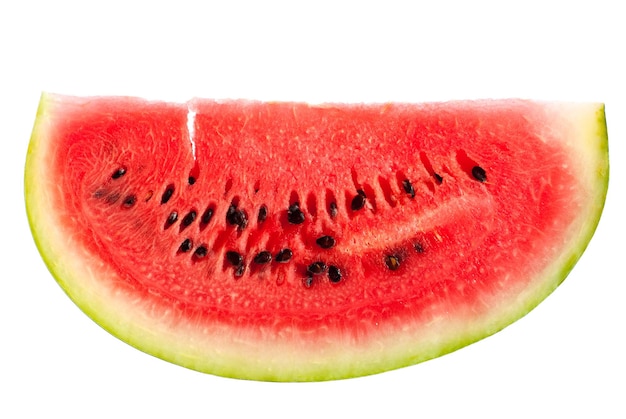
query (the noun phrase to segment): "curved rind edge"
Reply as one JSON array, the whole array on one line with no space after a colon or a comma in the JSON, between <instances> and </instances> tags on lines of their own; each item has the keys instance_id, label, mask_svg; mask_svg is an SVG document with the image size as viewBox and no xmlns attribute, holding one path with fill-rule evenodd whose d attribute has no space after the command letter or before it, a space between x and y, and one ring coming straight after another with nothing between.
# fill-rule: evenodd
<instances>
[{"instance_id":1,"label":"curved rind edge","mask_svg":"<svg viewBox=\"0 0 626 419\"><path fill-rule=\"evenodd\" d=\"M67 106L72 98L43 93L41 99L27 155L24 178L26 207L30 226L36 244L48 268L64 291L86 314L107 331L129 344L156 357L199 371L234 378L273 381L319 381L368 375L411 365L449 353L494 334L524 316L554 291L567 276L585 250L597 227L605 202L609 178L608 138L603 104L582 104L568 110L563 118L565 124L575 123L576 131L571 133L573 152L581 159L581 167L593 168L593 175L588 177L589 207L580 216L577 224L572 230L569 248L537 277L541 278L517 297L514 304L509 301L502 302L500 309L472 324L450 321L443 325L445 332L435 326L432 333L421 337L419 344L405 335L387 337L383 344L388 345L386 356L353 348L344 352L340 350L314 362L309 362L285 355L280 347L267 349L249 348L249 352L238 353L242 346L232 345L230 353L227 344L221 346L217 352L209 355L205 351L208 341L202 336L185 336L184 324L181 336L164 322L162 329L154 329L154 322L146 316L146 307L138 306L119 292L114 295L97 281L97 277L104 273L74 262L81 260L81 250L72 247L72 237L66 237L57 228L49 211L45 211L47 198L46 187L54 187L53 179L46 184L39 180L45 179L45 138L57 107ZM128 317L130 308L136 308L137 315ZM558 103L556 113L563 113L564 106Z\"/></svg>"}]
</instances>

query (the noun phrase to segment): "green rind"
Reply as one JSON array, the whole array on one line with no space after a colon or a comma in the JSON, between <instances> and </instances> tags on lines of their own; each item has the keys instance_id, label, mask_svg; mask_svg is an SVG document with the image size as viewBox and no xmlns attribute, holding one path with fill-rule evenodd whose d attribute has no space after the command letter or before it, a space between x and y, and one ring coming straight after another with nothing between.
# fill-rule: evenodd
<instances>
[{"instance_id":1,"label":"green rind","mask_svg":"<svg viewBox=\"0 0 626 419\"><path fill-rule=\"evenodd\" d=\"M323 356L310 351L291 357L284 352L290 350L289 345L266 348L247 348L243 345L222 345L220 356L211 356L206 352L209 341L185 324L177 330L166 323L155 325L145 314L146 307L134 305L122 294L113 294L97 280L99 275L106 275L106 270L94 272L94 268L81 266L80 250L72 248L72 238L65 237L56 228L53 217L46 205L48 197L46 188L54 186L53 182L45 183L45 136L52 127L50 121L58 104L63 102L63 98L43 93L28 150L25 171L25 200L30 225L34 239L48 268L69 297L90 317L107 331L140 350L171 362L193 369L213 374L236 378L275 381L318 381L367 375L411 365L449 353L493 334L527 314L557 288L577 262L594 234L602 212L608 187L608 138L603 105L596 105L595 117L586 124L571 120L574 127L584 126L588 132L571 134L580 137L582 141L575 139L572 150L583 161L582 166L592 173L587 179L586 187L589 192L589 207L581 215L569 240L570 246L549 266L536 277L541 278L512 301L501 301L498 309L472 323L456 319L435 326L417 341L410 335L387 335L382 342L386 347L384 353L353 347L338 347ZM581 115L571 114L568 118L575 119Z\"/></svg>"}]
</instances>

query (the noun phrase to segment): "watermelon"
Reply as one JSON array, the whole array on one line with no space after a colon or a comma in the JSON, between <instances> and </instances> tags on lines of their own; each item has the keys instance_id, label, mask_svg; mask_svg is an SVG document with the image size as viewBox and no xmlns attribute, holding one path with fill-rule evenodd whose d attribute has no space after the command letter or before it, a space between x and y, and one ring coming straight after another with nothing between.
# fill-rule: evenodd
<instances>
[{"instance_id":1,"label":"watermelon","mask_svg":"<svg viewBox=\"0 0 626 419\"><path fill-rule=\"evenodd\" d=\"M340 379L377 373L414 364L446 354L499 331L532 310L562 282L588 245L601 215L608 184L608 144L603 104L548 102L511 99L425 103L324 104L195 99L185 103L167 103L128 97L73 97L43 93L27 155L25 174L26 205L33 237L49 270L72 300L102 328L144 352L191 369L222 376L269 381L306 381Z\"/></svg>"}]
</instances>

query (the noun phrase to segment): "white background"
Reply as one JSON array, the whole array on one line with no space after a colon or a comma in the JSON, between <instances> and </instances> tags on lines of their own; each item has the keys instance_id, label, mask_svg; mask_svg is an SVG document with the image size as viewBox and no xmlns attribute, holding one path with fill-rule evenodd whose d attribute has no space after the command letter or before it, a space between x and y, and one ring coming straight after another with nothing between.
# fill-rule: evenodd
<instances>
[{"instance_id":1,"label":"white background","mask_svg":"<svg viewBox=\"0 0 626 419\"><path fill-rule=\"evenodd\" d=\"M221 1L189 3L181 1L137 3L123 2L7 1L0 6L0 55L1 223L0 245L0 414L1 418L44 417L84 418L215 417L419 417L544 418L569 417L626 418L626 325L625 164L626 107L625 22L619 2L484 1L370 2L256 2ZM501 97L602 101L606 103L612 168L610 190L602 221L586 253L564 284L532 313L496 335L457 352L423 364L370 377L328 383L282 384L238 381L193 372L143 354L104 332L73 305L46 270L30 236L23 203L23 165L41 90L70 94L120 94L181 101L195 96L320 101L415 101Z\"/></svg>"}]
</instances>

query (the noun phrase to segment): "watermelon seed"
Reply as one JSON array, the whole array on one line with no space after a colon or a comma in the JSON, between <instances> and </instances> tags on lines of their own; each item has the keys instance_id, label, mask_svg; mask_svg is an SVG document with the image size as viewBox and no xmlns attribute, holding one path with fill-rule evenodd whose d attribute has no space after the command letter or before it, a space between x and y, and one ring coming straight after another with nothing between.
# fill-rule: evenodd
<instances>
[{"instance_id":1,"label":"watermelon seed","mask_svg":"<svg viewBox=\"0 0 626 419\"><path fill-rule=\"evenodd\" d=\"M396 255L387 255L385 258L385 263L388 269L392 270L393 271L397 270L400 266L400 258Z\"/></svg>"},{"instance_id":2,"label":"watermelon seed","mask_svg":"<svg viewBox=\"0 0 626 419\"><path fill-rule=\"evenodd\" d=\"M235 266L239 266L243 264L243 259L242 255L235 251L227 251L226 254L226 259L231 265Z\"/></svg>"},{"instance_id":3,"label":"watermelon seed","mask_svg":"<svg viewBox=\"0 0 626 419\"><path fill-rule=\"evenodd\" d=\"M406 179L402 181L402 185L405 192L413 199L415 196L415 191L413 186L411 183L408 179Z\"/></svg>"},{"instance_id":4,"label":"watermelon seed","mask_svg":"<svg viewBox=\"0 0 626 419\"><path fill-rule=\"evenodd\" d=\"M336 202L331 202L329 206L329 213L332 218L334 218L337 216L338 210Z\"/></svg>"},{"instance_id":5,"label":"watermelon seed","mask_svg":"<svg viewBox=\"0 0 626 419\"><path fill-rule=\"evenodd\" d=\"M356 211L361 209L365 206L366 198L365 192L362 190L358 190L356 196L352 199L351 204L351 210Z\"/></svg>"},{"instance_id":6,"label":"watermelon seed","mask_svg":"<svg viewBox=\"0 0 626 419\"><path fill-rule=\"evenodd\" d=\"M179 248L179 251L184 253L188 252L192 249L193 245L191 239L187 238L182 243Z\"/></svg>"},{"instance_id":7,"label":"watermelon seed","mask_svg":"<svg viewBox=\"0 0 626 419\"><path fill-rule=\"evenodd\" d=\"M197 213L194 209L187 214L185 216L182 220L181 222L180 231L189 226L196 218Z\"/></svg>"},{"instance_id":8,"label":"watermelon seed","mask_svg":"<svg viewBox=\"0 0 626 419\"><path fill-rule=\"evenodd\" d=\"M338 283L341 279L342 277L341 270L337 267L331 264L328 268L328 274L329 280L333 283Z\"/></svg>"},{"instance_id":9,"label":"watermelon seed","mask_svg":"<svg viewBox=\"0 0 626 419\"><path fill-rule=\"evenodd\" d=\"M207 208L203 214L201 218L201 224L205 225L209 223L213 216L214 210L211 208Z\"/></svg>"},{"instance_id":10,"label":"watermelon seed","mask_svg":"<svg viewBox=\"0 0 626 419\"><path fill-rule=\"evenodd\" d=\"M268 210L266 205L262 205L259 209L258 218L258 223L261 223L265 221L267 217L267 214Z\"/></svg>"},{"instance_id":11,"label":"watermelon seed","mask_svg":"<svg viewBox=\"0 0 626 419\"><path fill-rule=\"evenodd\" d=\"M313 276L309 275L303 279L303 284L306 288L310 288L313 284L314 279Z\"/></svg>"},{"instance_id":12,"label":"watermelon seed","mask_svg":"<svg viewBox=\"0 0 626 419\"><path fill-rule=\"evenodd\" d=\"M266 264L270 262L272 258L271 253L268 251L261 251L253 258L254 263L259 264Z\"/></svg>"},{"instance_id":13,"label":"watermelon seed","mask_svg":"<svg viewBox=\"0 0 626 419\"><path fill-rule=\"evenodd\" d=\"M123 176L126 172L126 168L125 167L121 167L117 169L111 176L112 179L118 179Z\"/></svg>"},{"instance_id":14,"label":"watermelon seed","mask_svg":"<svg viewBox=\"0 0 626 419\"><path fill-rule=\"evenodd\" d=\"M293 255L293 251L292 253L291 249L286 248L281 250L277 253L277 254L275 258L276 261L280 263L285 263L289 261L292 257Z\"/></svg>"},{"instance_id":15,"label":"watermelon seed","mask_svg":"<svg viewBox=\"0 0 626 419\"><path fill-rule=\"evenodd\" d=\"M196 178L192 176L190 176L189 175L188 180L189 185L193 185L196 181Z\"/></svg>"},{"instance_id":16,"label":"watermelon seed","mask_svg":"<svg viewBox=\"0 0 626 419\"><path fill-rule=\"evenodd\" d=\"M122 205L124 206L122 207L128 208L132 207L135 204L136 200L136 196L134 195L129 195L124 199Z\"/></svg>"},{"instance_id":17,"label":"watermelon seed","mask_svg":"<svg viewBox=\"0 0 626 419\"><path fill-rule=\"evenodd\" d=\"M325 202L327 206L327 211L331 218L335 218L337 216L338 212L338 208L336 200L335 195L332 190L328 189L326 191L325 198Z\"/></svg>"},{"instance_id":18,"label":"watermelon seed","mask_svg":"<svg viewBox=\"0 0 626 419\"><path fill-rule=\"evenodd\" d=\"M245 265L243 264L239 264L235 269L234 276L237 278L242 277L245 271Z\"/></svg>"},{"instance_id":19,"label":"watermelon seed","mask_svg":"<svg viewBox=\"0 0 626 419\"><path fill-rule=\"evenodd\" d=\"M413 246L415 251L418 253L422 253L424 252L424 248L422 244L418 242L415 242Z\"/></svg>"},{"instance_id":20,"label":"watermelon seed","mask_svg":"<svg viewBox=\"0 0 626 419\"><path fill-rule=\"evenodd\" d=\"M248 220L247 215L244 211L239 209L232 203L227 212L226 217L227 222L231 225L236 225L241 231L247 226Z\"/></svg>"},{"instance_id":21,"label":"watermelon seed","mask_svg":"<svg viewBox=\"0 0 626 419\"><path fill-rule=\"evenodd\" d=\"M173 184L169 184L171 185L168 185L162 196L161 200L161 204L164 204L168 202L172 196L174 192L175 189Z\"/></svg>"},{"instance_id":22,"label":"watermelon seed","mask_svg":"<svg viewBox=\"0 0 626 419\"><path fill-rule=\"evenodd\" d=\"M195 249L194 256L195 256L199 258L203 258L204 257L208 254L208 250L206 246L204 245L202 245Z\"/></svg>"},{"instance_id":23,"label":"watermelon seed","mask_svg":"<svg viewBox=\"0 0 626 419\"><path fill-rule=\"evenodd\" d=\"M325 263L320 261L318 261L311 264L307 267L307 271L309 274L316 275L322 274L325 270L326 271L327 267Z\"/></svg>"},{"instance_id":24,"label":"watermelon seed","mask_svg":"<svg viewBox=\"0 0 626 419\"><path fill-rule=\"evenodd\" d=\"M233 203L232 202L227 211L226 216L227 221L231 224L235 224L234 215L236 213L237 209L236 205ZM231 221L232 218L232 223Z\"/></svg>"},{"instance_id":25,"label":"watermelon seed","mask_svg":"<svg viewBox=\"0 0 626 419\"><path fill-rule=\"evenodd\" d=\"M152 197L154 193L152 190L149 190L144 199L145 202L149 201Z\"/></svg>"},{"instance_id":26,"label":"watermelon seed","mask_svg":"<svg viewBox=\"0 0 626 419\"><path fill-rule=\"evenodd\" d=\"M334 247L336 243L334 238L331 236L326 235L321 237L316 240L317 245L324 249L328 249Z\"/></svg>"},{"instance_id":27,"label":"watermelon seed","mask_svg":"<svg viewBox=\"0 0 626 419\"><path fill-rule=\"evenodd\" d=\"M176 211L174 211L170 213L166 221L165 225L165 229L169 228L171 225L175 223L178 217L178 215Z\"/></svg>"},{"instance_id":28,"label":"watermelon seed","mask_svg":"<svg viewBox=\"0 0 626 419\"><path fill-rule=\"evenodd\" d=\"M482 167L478 166L474 166L471 171L474 178L480 182L485 182L487 179L485 170Z\"/></svg>"},{"instance_id":29,"label":"watermelon seed","mask_svg":"<svg viewBox=\"0 0 626 419\"><path fill-rule=\"evenodd\" d=\"M434 179L435 177L436 182L438 185L442 183L443 181L443 177L437 173L433 173Z\"/></svg>"},{"instance_id":30,"label":"watermelon seed","mask_svg":"<svg viewBox=\"0 0 626 419\"><path fill-rule=\"evenodd\" d=\"M304 214L300 209L299 204L300 203L296 202L294 204L290 205L287 212L288 222L292 224L300 224L304 222L305 218Z\"/></svg>"}]
</instances>

